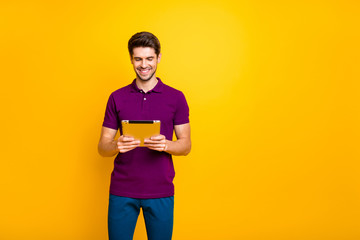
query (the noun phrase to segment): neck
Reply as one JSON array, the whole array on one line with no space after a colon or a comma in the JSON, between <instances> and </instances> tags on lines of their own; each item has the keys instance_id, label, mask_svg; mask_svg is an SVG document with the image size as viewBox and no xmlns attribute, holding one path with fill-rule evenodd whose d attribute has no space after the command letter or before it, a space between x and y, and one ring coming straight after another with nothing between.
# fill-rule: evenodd
<instances>
[{"instance_id":1,"label":"neck","mask_svg":"<svg viewBox=\"0 0 360 240\"><path fill-rule=\"evenodd\" d=\"M149 80L145 81L142 80L138 78L136 78L136 84L138 88L144 90L142 91L147 92L154 88L158 82L158 80L155 76Z\"/></svg>"}]
</instances>

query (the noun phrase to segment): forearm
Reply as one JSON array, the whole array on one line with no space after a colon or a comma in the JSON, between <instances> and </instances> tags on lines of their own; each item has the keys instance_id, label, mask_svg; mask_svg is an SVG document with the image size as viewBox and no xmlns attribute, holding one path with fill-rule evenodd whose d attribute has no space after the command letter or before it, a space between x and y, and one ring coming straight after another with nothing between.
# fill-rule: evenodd
<instances>
[{"instance_id":1,"label":"forearm","mask_svg":"<svg viewBox=\"0 0 360 240\"><path fill-rule=\"evenodd\" d=\"M179 139L176 141L172 141L166 140L166 146L167 146L165 151L170 154L177 156L185 156L190 153L191 147L191 143L190 139Z\"/></svg>"},{"instance_id":2,"label":"forearm","mask_svg":"<svg viewBox=\"0 0 360 240\"><path fill-rule=\"evenodd\" d=\"M110 141L108 140L106 141L100 141L98 145L98 151L101 156L106 157L111 157L119 153L119 151L117 147L117 142L114 140Z\"/></svg>"}]
</instances>

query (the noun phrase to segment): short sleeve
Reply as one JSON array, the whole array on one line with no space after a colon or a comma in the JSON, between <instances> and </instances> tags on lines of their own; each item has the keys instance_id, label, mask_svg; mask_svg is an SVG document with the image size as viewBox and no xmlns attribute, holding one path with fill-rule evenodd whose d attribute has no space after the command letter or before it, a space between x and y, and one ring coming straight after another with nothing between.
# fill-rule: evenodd
<instances>
[{"instance_id":1,"label":"short sleeve","mask_svg":"<svg viewBox=\"0 0 360 240\"><path fill-rule=\"evenodd\" d=\"M118 116L116 108L115 100L113 94L111 94L109 98L107 103L103 125L105 127L111 128L116 130L119 128L119 124Z\"/></svg>"},{"instance_id":2,"label":"short sleeve","mask_svg":"<svg viewBox=\"0 0 360 240\"><path fill-rule=\"evenodd\" d=\"M181 91L178 95L177 102L177 106L174 119L174 125L179 125L189 123L189 108L185 97L183 93Z\"/></svg>"}]
</instances>

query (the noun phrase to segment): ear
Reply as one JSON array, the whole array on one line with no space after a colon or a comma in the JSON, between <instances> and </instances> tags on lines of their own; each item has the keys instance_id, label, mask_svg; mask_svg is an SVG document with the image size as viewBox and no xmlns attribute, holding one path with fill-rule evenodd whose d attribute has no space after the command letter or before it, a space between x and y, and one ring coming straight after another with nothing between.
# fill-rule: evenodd
<instances>
[{"instance_id":1,"label":"ear","mask_svg":"<svg viewBox=\"0 0 360 240\"><path fill-rule=\"evenodd\" d=\"M157 59L157 63L159 63L161 59L162 54L160 52Z\"/></svg>"},{"instance_id":2,"label":"ear","mask_svg":"<svg viewBox=\"0 0 360 240\"><path fill-rule=\"evenodd\" d=\"M132 65L133 63L132 59L133 61L133 59L130 53L130 60Z\"/></svg>"}]
</instances>

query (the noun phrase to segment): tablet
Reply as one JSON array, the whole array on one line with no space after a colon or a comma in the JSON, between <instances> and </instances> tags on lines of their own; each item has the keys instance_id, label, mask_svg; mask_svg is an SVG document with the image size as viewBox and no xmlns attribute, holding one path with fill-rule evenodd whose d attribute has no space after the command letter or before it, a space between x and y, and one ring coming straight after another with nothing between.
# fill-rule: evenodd
<instances>
[{"instance_id":1,"label":"tablet","mask_svg":"<svg viewBox=\"0 0 360 240\"><path fill-rule=\"evenodd\" d=\"M160 120L122 120L122 134L125 136L129 136L133 137L137 140L140 140L140 146L144 147L144 139L149 138L152 136L161 134L160 133Z\"/></svg>"}]
</instances>

